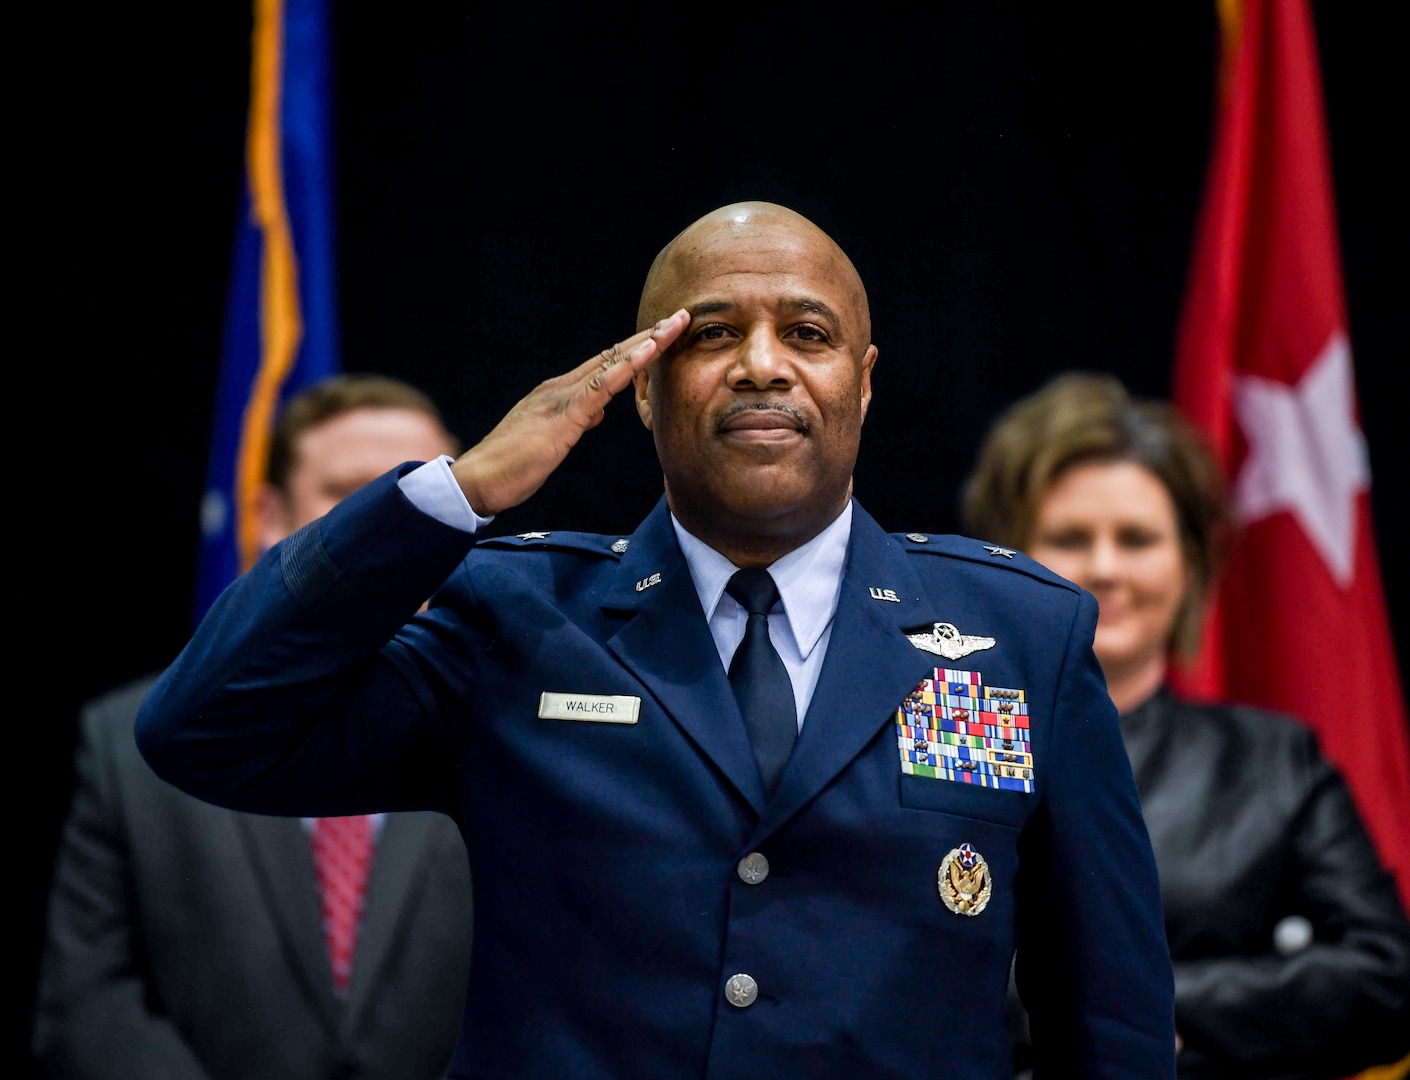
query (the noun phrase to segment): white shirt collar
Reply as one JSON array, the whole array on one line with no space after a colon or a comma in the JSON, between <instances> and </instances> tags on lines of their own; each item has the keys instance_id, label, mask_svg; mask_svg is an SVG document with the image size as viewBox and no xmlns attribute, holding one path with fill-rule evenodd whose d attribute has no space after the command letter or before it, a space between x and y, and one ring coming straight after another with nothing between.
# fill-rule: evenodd
<instances>
[{"instance_id":1,"label":"white shirt collar","mask_svg":"<svg viewBox=\"0 0 1410 1080\"><path fill-rule=\"evenodd\" d=\"M850 498L842 512L817 536L767 567L779 590L784 617L802 658L806 659L814 649L836 613L852 523L852 502ZM739 568L718 552L688 532L672 514L671 521L701 602L707 621L711 620L722 598L731 605L737 603L723 593L728 581Z\"/></svg>"}]
</instances>

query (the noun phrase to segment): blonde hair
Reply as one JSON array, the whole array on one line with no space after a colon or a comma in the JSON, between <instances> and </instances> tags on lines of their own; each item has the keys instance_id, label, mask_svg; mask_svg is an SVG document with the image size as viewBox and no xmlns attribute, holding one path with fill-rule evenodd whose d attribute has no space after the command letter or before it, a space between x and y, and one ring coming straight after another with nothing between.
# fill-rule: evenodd
<instances>
[{"instance_id":1,"label":"blonde hair","mask_svg":"<svg viewBox=\"0 0 1410 1080\"><path fill-rule=\"evenodd\" d=\"M971 535L1021 550L1029 546L1041 502L1063 471L1079 463L1128 461L1142 466L1163 483L1174 505L1183 555L1190 573L1190 583L1177 614L1170 647L1181 656L1191 657L1198 647L1207 595L1224 561L1231 521L1224 476L1203 435L1167 403L1134 399L1119 381L1108 375L1074 373L1058 376L1038 391L1012 405L996 419L979 451L975 468L962 487L961 510L965 528Z\"/></svg>"}]
</instances>

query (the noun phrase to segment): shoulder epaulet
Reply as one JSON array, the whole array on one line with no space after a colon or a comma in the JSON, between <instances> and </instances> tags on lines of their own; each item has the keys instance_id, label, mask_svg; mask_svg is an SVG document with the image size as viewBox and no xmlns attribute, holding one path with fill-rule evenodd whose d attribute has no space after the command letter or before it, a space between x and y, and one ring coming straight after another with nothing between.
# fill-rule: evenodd
<instances>
[{"instance_id":1,"label":"shoulder epaulet","mask_svg":"<svg viewBox=\"0 0 1410 1080\"><path fill-rule=\"evenodd\" d=\"M629 546L629 539L612 535L564 531L529 531L524 533L490 537L479 541L476 546L507 550L567 550L584 552L619 559Z\"/></svg>"},{"instance_id":2,"label":"shoulder epaulet","mask_svg":"<svg viewBox=\"0 0 1410 1080\"><path fill-rule=\"evenodd\" d=\"M909 553L955 558L1019 572L1046 582L1079 591L1075 584L1057 575L1018 550L960 535L909 532L890 534Z\"/></svg>"}]
</instances>

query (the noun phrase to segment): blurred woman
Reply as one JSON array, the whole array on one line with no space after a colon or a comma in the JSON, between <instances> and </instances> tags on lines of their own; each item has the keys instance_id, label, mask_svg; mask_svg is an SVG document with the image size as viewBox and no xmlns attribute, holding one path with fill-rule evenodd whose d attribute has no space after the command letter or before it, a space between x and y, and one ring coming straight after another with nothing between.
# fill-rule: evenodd
<instances>
[{"instance_id":1,"label":"blurred woman","mask_svg":"<svg viewBox=\"0 0 1410 1080\"><path fill-rule=\"evenodd\" d=\"M1100 607L1094 645L1117 711L1159 868L1167 935L1174 964L1180 1077L1338 1077L1410 1053L1410 925L1338 773L1319 753L1311 730L1288 719L1250 707L1182 701L1165 685L1171 656L1193 653L1229 526L1224 485L1216 462L1195 430L1162 403L1134 401L1114 378L1067 374L1011 408L994 424L962 495L966 532L1020 550L1095 594Z\"/></svg>"}]
</instances>

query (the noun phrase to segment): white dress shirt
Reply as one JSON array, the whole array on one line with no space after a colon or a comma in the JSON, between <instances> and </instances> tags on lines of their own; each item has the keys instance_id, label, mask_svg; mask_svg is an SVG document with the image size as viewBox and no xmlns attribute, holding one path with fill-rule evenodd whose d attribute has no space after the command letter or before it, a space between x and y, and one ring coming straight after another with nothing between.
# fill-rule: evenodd
<instances>
[{"instance_id":1,"label":"white dress shirt","mask_svg":"<svg viewBox=\"0 0 1410 1080\"><path fill-rule=\"evenodd\" d=\"M816 537L772 563L767 569L779 590L780 601L769 614L769 634L791 678L800 731L815 688L837 608L852 519L852 505L850 499L842 513ZM739 567L685 530L673 514L672 523L692 577L721 660L726 670L746 631L748 612L724 590Z\"/></svg>"}]
</instances>

